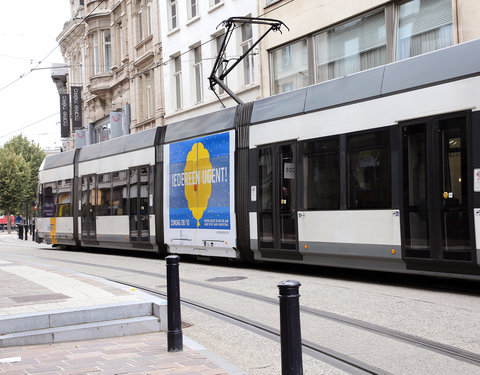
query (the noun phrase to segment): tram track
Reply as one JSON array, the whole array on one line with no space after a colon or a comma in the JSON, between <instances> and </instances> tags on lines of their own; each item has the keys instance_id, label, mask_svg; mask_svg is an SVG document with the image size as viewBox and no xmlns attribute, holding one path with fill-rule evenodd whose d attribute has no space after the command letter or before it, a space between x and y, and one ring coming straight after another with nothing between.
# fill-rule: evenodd
<instances>
[{"instance_id":1,"label":"tram track","mask_svg":"<svg viewBox=\"0 0 480 375\"><path fill-rule=\"evenodd\" d=\"M370 365L364 362L355 359L351 357L306 340L302 340L302 348L305 353L312 357L336 367L351 374L358 375L376 374L377 375L391 375L391 373ZM280 332L276 329L263 324L229 312L223 311L211 306L181 297L179 301L184 305L236 325L240 327L261 335L276 342L280 342ZM107 279L107 280L139 289L156 296L167 297L167 293L158 291L158 290L130 283L126 283L115 279Z\"/></svg>"},{"instance_id":2,"label":"tram track","mask_svg":"<svg viewBox=\"0 0 480 375\"><path fill-rule=\"evenodd\" d=\"M480 367L480 355L456 347L409 334L367 322L319 309L304 306L300 306L301 314L307 314L315 318L324 319L340 324L345 325L411 345ZM278 340L279 333L276 329L248 319L193 300L182 298L184 304L223 319L238 323L265 336ZM376 368L372 368L357 361L346 358L342 354L314 343L303 340L304 351L313 357L328 363L329 360L336 361L338 357L342 363L346 363L345 366L353 366L349 371L355 368L367 368L366 373L377 373L388 374ZM254 293L198 281L181 278L181 283L241 297L277 306L279 301L277 299ZM66 263L125 272L152 277L165 279L164 275L157 273L109 265L99 265L94 263L53 258L43 256L34 258L41 259L59 261ZM157 295L166 296L164 291L151 288L147 286L110 278L111 281L132 286ZM15 257L19 254L10 254ZM95 276L101 276L98 272Z\"/></svg>"}]
</instances>

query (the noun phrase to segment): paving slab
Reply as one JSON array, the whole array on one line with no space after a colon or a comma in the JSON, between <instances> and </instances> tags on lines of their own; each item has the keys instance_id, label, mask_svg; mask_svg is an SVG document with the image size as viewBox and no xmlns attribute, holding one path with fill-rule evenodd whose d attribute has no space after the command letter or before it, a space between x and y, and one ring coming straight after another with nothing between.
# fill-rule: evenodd
<instances>
[{"instance_id":1,"label":"paving slab","mask_svg":"<svg viewBox=\"0 0 480 375\"><path fill-rule=\"evenodd\" d=\"M33 345L10 346L0 348L0 374L88 374L92 373L105 374L226 374L241 375L242 371L188 338L184 336L184 351L169 354L167 348L166 317L161 325L163 330L152 333L126 335L119 337L96 339L85 339L78 341ZM166 312L166 301L128 286L117 284L101 278L44 265L37 264L28 260L23 261L0 253L0 327L2 320L8 326L18 319L22 320L28 329L39 325L47 327L55 323L59 316L63 319L69 315L58 315L68 311L74 320L76 310L106 310L113 305L120 308L136 303L155 302L157 316ZM0 328L0 340L6 334Z\"/></svg>"}]
</instances>

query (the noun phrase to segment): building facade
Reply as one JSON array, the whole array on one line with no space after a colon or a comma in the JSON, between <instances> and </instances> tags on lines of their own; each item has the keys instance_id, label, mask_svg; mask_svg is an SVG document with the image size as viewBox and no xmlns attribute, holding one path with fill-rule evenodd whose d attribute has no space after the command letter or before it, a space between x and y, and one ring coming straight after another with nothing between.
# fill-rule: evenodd
<instances>
[{"instance_id":1,"label":"building facade","mask_svg":"<svg viewBox=\"0 0 480 375\"><path fill-rule=\"evenodd\" d=\"M163 78L165 90L165 116L167 122L173 122L220 109L222 106L213 91L209 89L209 82L207 78L211 73L215 61L225 36L225 29L221 23L231 17L257 17L257 0L167 0L160 2L160 22L163 51ZM257 53L255 49L227 76L225 82L229 89L236 93L245 103L259 98L260 72ZM238 23L228 42L227 48L223 55L222 69L228 69L258 37L258 26L250 23ZM216 91L224 105L228 107L236 104L222 88L216 86Z\"/></svg>"},{"instance_id":2,"label":"building facade","mask_svg":"<svg viewBox=\"0 0 480 375\"><path fill-rule=\"evenodd\" d=\"M480 27L476 21L480 15L480 7L475 0L362 0L356 1L292 0L71 0L72 19L66 23L58 38L68 69L65 77L55 76L59 92L70 93L71 87L81 87L81 128L71 129L67 149L174 122L236 105L235 101L218 85L214 92L210 89L208 78L226 34L222 22L232 16L276 19L285 23L289 30L282 28L280 32L271 32L225 78L224 82L244 103L330 80L412 57L480 37ZM249 23L237 23L222 58L221 70L226 70L267 30L268 26Z\"/></svg>"},{"instance_id":3,"label":"building facade","mask_svg":"<svg viewBox=\"0 0 480 375\"><path fill-rule=\"evenodd\" d=\"M75 138L73 131L69 139L69 148L87 143L95 143L118 136L162 125L164 121L163 88L161 69L162 59L160 33L158 21L158 2L149 0L111 0L107 1L83 0L71 0L72 12L72 19L65 24L64 29L57 39L61 47L65 61L69 68L66 83L67 87L82 87L82 127L85 131Z\"/></svg>"},{"instance_id":4,"label":"building facade","mask_svg":"<svg viewBox=\"0 0 480 375\"><path fill-rule=\"evenodd\" d=\"M473 0L403 0L399 1L369 0L354 1L342 0L335 1L313 0L260 0L259 5L259 13L284 21L290 29L289 33L275 34L263 41L260 49L262 97L269 96L344 76L446 47L479 38L480 28L476 22L480 13L479 3Z\"/></svg>"}]
</instances>

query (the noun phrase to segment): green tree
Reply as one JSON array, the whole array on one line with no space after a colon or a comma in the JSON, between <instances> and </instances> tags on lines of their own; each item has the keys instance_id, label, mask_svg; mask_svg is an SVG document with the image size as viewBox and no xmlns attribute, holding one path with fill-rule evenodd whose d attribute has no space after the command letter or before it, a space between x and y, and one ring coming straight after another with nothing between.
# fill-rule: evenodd
<instances>
[{"instance_id":1,"label":"green tree","mask_svg":"<svg viewBox=\"0 0 480 375\"><path fill-rule=\"evenodd\" d=\"M0 208L7 214L7 227L8 233L11 233L10 216L12 214L18 213L20 209L24 204L28 196L28 191L27 187L30 181L31 176L30 167L21 154L16 154L13 150L5 148L0 148Z\"/></svg>"},{"instance_id":2,"label":"green tree","mask_svg":"<svg viewBox=\"0 0 480 375\"><path fill-rule=\"evenodd\" d=\"M14 137L3 145L5 149L11 150L15 153L23 156L29 167L30 173L29 180L25 186L26 191L25 194L25 198L19 212L24 212L25 204L30 204L35 200L38 181L38 171L41 164L45 157L45 154L38 144L36 144L32 141L30 141L22 135ZM32 209L29 213L33 213Z\"/></svg>"}]
</instances>

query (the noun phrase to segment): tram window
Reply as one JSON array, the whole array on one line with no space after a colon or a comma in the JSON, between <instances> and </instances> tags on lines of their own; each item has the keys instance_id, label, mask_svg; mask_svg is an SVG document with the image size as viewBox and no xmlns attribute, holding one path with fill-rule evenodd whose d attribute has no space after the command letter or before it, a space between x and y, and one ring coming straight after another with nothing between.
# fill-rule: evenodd
<instances>
[{"instance_id":1,"label":"tram window","mask_svg":"<svg viewBox=\"0 0 480 375\"><path fill-rule=\"evenodd\" d=\"M113 187L112 192L112 215L126 215L127 201L127 171L120 171L112 173L112 183Z\"/></svg>"},{"instance_id":2,"label":"tram window","mask_svg":"<svg viewBox=\"0 0 480 375\"><path fill-rule=\"evenodd\" d=\"M339 209L340 205L340 190L339 167L339 139L336 137L328 139L309 142L304 144L303 149L303 187L304 207L308 210L330 210Z\"/></svg>"},{"instance_id":3,"label":"tram window","mask_svg":"<svg viewBox=\"0 0 480 375\"><path fill-rule=\"evenodd\" d=\"M347 136L347 169L348 173L347 184L347 208L352 209L379 208L387 208L391 207L391 177L390 172L391 168L390 153L389 131L377 131L355 135Z\"/></svg>"},{"instance_id":4,"label":"tram window","mask_svg":"<svg viewBox=\"0 0 480 375\"><path fill-rule=\"evenodd\" d=\"M88 181L86 177L82 177L81 182L82 180L81 191L81 207L82 217L86 217L87 213L88 197Z\"/></svg>"},{"instance_id":5,"label":"tram window","mask_svg":"<svg viewBox=\"0 0 480 375\"><path fill-rule=\"evenodd\" d=\"M112 178L110 173L106 173L98 176L98 183L97 200L98 202L97 215L102 216L106 216L111 215L112 207L112 202L111 198L112 194L111 183Z\"/></svg>"},{"instance_id":6,"label":"tram window","mask_svg":"<svg viewBox=\"0 0 480 375\"><path fill-rule=\"evenodd\" d=\"M259 179L259 209L262 211L272 211L273 207L272 201L273 195L273 152L271 147L267 148L259 149L259 172L260 170Z\"/></svg>"},{"instance_id":7,"label":"tram window","mask_svg":"<svg viewBox=\"0 0 480 375\"><path fill-rule=\"evenodd\" d=\"M148 167L142 167L140 170L140 214L144 215L147 214L148 216L148 204L149 206L148 197L148 191L149 175L149 171Z\"/></svg>"},{"instance_id":8,"label":"tram window","mask_svg":"<svg viewBox=\"0 0 480 375\"><path fill-rule=\"evenodd\" d=\"M58 212L57 211L57 216L62 217L67 217L71 216L71 189L72 185L71 183L71 179L62 180L58 181L58 194L56 199Z\"/></svg>"},{"instance_id":9,"label":"tram window","mask_svg":"<svg viewBox=\"0 0 480 375\"><path fill-rule=\"evenodd\" d=\"M42 216L45 217L54 217L56 212L55 205L56 198L57 192L57 185L54 181L53 183L44 184L43 189L43 193Z\"/></svg>"},{"instance_id":10,"label":"tram window","mask_svg":"<svg viewBox=\"0 0 480 375\"><path fill-rule=\"evenodd\" d=\"M58 215L56 216L62 217L66 217L71 216L70 211L71 200L71 196L70 192L64 192L58 194Z\"/></svg>"}]
</instances>

